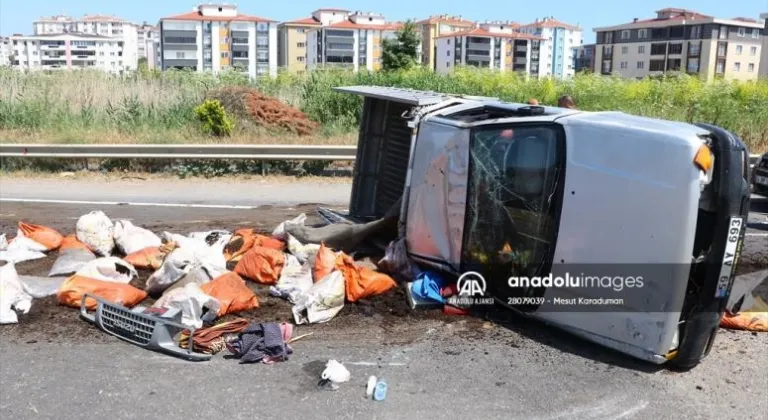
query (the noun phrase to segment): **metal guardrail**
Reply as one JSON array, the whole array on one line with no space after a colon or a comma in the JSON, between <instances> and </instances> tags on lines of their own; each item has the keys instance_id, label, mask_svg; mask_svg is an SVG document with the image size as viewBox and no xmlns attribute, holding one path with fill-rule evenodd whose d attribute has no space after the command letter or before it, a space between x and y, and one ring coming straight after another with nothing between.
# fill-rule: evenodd
<instances>
[{"instance_id":1,"label":"metal guardrail","mask_svg":"<svg viewBox=\"0 0 768 420\"><path fill-rule=\"evenodd\" d=\"M116 158L139 159L239 159L262 160L318 160L353 161L356 157L356 146L321 145L93 145L7 144L0 144L0 157L59 158Z\"/></svg>"},{"instance_id":2,"label":"metal guardrail","mask_svg":"<svg viewBox=\"0 0 768 420\"><path fill-rule=\"evenodd\" d=\"M316 160L355 161L357 150L356 146L320 145L87 145L5 144L0 144L0 157L74 158L117 158L140 159L239 159L262 160ZM750 165L753 166L759 161L760 155L750 155Z\"/></svg>"}]
</instances>

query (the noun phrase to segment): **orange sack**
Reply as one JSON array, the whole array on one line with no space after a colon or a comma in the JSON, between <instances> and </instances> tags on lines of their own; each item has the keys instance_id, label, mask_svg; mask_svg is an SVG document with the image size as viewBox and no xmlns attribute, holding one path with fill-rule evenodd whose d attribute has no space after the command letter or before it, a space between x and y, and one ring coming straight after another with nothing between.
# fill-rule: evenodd
<instances>
[{"instance_id":1,"label":"orange sack","mask_svg":"<svg viewBox=\"0 0 768 420\"><path fill-rule=\"evenodd\" d=\"M169 253L178 247L175 242L170 242L158 247L148 247L130 254L124 257L123 260L138 269L147 269L158 270L161 266Z\"/></svg>"},{"instance_id":2,"label":"orange sack","mask_svg":"<svg viewBox=\"0 0 768 420\"><path fill-rule=\"evenodd\" d=\"M271 285L276 284L285 263L285 254L281 251L270 248L255 246L244 254L235 267L234 272L248 279L262 284Z\"/></svg>"},{"instance_id":3,"label":"orange sack","mask_svg":"<svg viewBox=\"0 0 768 420\"><path fill-rule=\"evenodd\" d=\"M768 312L750 312L746 311L735 315L730 315L726 312L719 325L724 328L757 332L768 332Z\"/></svg>"},{"instance_id":4,"label":"orange sack","mask_svg":"<svg viewBox=\"0 0 768 420\"><path fill-rule=\"evenodd\" d=\"M36 242L46 247L49 251L58 249L61 245L63 240L63 235L51 228L39 225L24 223L26 222L19 222L18 225L19 230L23 233L23 235Z\"/></svg>"},{"instance_id":5,"label":"orange sack","mask_svg":"<svg viewBox=\"0 0 768 420\"><path fill-rule=\"evenodd\" d=\"M147 297L147 293L128 284L118 283L98 280L82 276L74 275L66 280L62 285L57 293L57 299L60 304L76 308L80 308L81 300L85 293L97 296L107 301L131 308L139 303ZM85 303L88 310L95 310L97 306L97 300L88 298Z\"/></svg>"},{"instance_id":6,"label":"orange sack","mask_svg":"<svg viewBox=\"0 0 768 420\"><path fill-rule=\"evenodd\" d=\"M243 279L237 274L233 272L228 272L207 283L200 286L201 290L206 294L218 300L221 304L218 314L219 317L226 315L254 309L259 307L259 303L258 298L252 290L248 288Z\"/></svg>"},{"instance_id":7,"label":"orange sack","mask_svg":"<svg viewBox=\"0 0 768 420\"><path fill-rule=\"evenodd\" d=\"M316 283L322 280L326 276L328 275L335 269L336 255L333 250L325 246L323 242L321 245L317 253L313 268L313 282Z\"/></svg>"},{"instance_id":8,"label":"orange sack","mask_svg":"<svg viewBox=\"0 0 768 420\"><path fill-rule=\"evenodd\" d=\"M62 251L69 249L80 249L87 250L93 252L87 245L78 240L75 234L71 234L63 238L59 250Z\"/></svg>"},{"instance_id":9,"label":"orange sack","mask_svg":"<svg viewBox=\"0 0 768 420\"><path fill-rule=\"evenodd\" d=\"M344 276L347 301L352 302L372 296L382 294L397 286L395 281L389 276L366 267L361 267L355 264L354 260L349 256L341 252L336 259L336 268L340 270Z\"/></svg>"},{"instance_id":10,"label":"orange sack","mask_svg":"<svg viewBox=\"0 0 768 420\"><path fill-rule=\"evenodd\" d=\"M260 246L283 251L285 248L285 244L277 239L255 233L253 229L237 229L227 245L224 249L224 255L227 262L234 261L239 261L245 253L255 246Z\"/></svg>"}]
</instances>

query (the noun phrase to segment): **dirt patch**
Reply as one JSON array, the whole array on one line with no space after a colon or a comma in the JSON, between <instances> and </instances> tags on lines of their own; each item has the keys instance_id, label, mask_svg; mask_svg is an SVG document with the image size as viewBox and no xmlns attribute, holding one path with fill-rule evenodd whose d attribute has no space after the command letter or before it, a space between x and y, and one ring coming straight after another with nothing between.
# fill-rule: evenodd
<instances>
[{"instance_id":1,"label":"dirt patch","mask_svg":"<svg viewBox=\"0 0 768 420\"><path fill-rule=\"evenodd\" d=\"M310 135L317 130L318 124L310 119L303 113L297 109L277 99L266 95L256 89L233 86L214 90L208 94L209 98L219 100L227 111L246 119L266 128L276 128L300 135Z\"/></svg>"}]
</instances>

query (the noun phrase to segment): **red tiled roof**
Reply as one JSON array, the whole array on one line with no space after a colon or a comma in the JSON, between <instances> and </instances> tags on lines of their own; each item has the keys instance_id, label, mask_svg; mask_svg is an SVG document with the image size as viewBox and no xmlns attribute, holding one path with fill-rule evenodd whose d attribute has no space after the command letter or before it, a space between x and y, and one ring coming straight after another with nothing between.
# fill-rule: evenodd
<instances>
[{"instance_id":1,"label":"red tiled roof","mask_svg":"<svg viewBox=\"0 0 768 420\"><path fill-rule=\"evenodd\" d=\"M399 23L371 24L363 24L355 23L349 20L345 20L337 23L326 26L329 28L342 29L360 29L383 30L397 30L403 25Z\"/></svg>"},{"instance_id":2,"label":"red tiled roof","mask_svg":"<svg viewBox=\"0 0 768 420\"><path fill-rule=\"evenodd\" d=\"M316 12L318 11L323 12L323 11L334 12L342 12L349 13L350 11L351 10L336 8L320 8L322 9L317 9Z\"/></svg>"},{"instance_id":3,"label":"red tiled roof","mask_svg":"<svg viewBox=\"0 0 768 420\"><path fill-rule=\"evenodd\" d=\"M248 15L238 13L237 16L229 17L231 16L204 16L197 11L193 11L183 14L161 18L161 20L185 20L208 21L215 21L219 22L224 21L259 22L276 22L276 21L269 19Z\"/></svg>"},{"instance_id":4,"label":"red tiled roof","mask_svg":"<svg viewBox=\"0 0 768 420\"><path fill-rule=\"evenodd\" d=\"M123 19L115 16L95 15L85 15L82 19L82 21L107 21L122 22L125 20Z\"/></svg>"},{"instance_id":5,"label":"red tiled roof","mask_svg":"<svg viewBox=\"0 0 768 420\"><path fill-rule=\"evenodd\" d=\"M491 32L482 28L476 28L468 31L462 31L441 35L437 37L438 39L443 38L448 38L466 36L473 36L492 37L516 39L543 40L544 38L533 35L521 33L520 32L504 33Z\"/></svg>"},{"instance_id":6,"label":"red tiled roof","mask_svg":"<svg viewBox=\"0 0 768 420\"><path fill-rule=\"evenodd\" d=\"M283 24L296 25L311 25L320 26L321 22L318 21L312 17L308 17L310 18L305 18L292 21L283 22Z\"/></svg>"},{"instance_id":7,"label":"red tiled roof","mask_svg":"<svg viewBox=\"0 0 768 420\"><path fill-rule=\"evenodd\" d=\"M444 23L456 25L474 26L474 22L465 19L448 16L440 15L442 16L431 16L428 18L417 22L417 24L425 24Z\"/></svg>"},{"instance_id":8,"label":"red tiled roof","mask_svg":"<svg viewBox=\"0 0 768 420\"><path fill-rule=\"evenodd\" d=\"M572 25L553 19L545 19L547 20L542 20L538 22L534 22L529 24L521 25L522 27L551 28L563 28L573 30L579 30L580 28L576 26Z\"/></svg>"},{"instance_id":9,"label":"red tiled roof","mask_svg":"<svg viewBox=\"0 0 768 420\"><path fill-rule=\"evenodd\" d=\"M655 22L674 21L678 21L694 19L707 19L712 17L694 12L686 11L691 13L687 14L683 14L674 16L667 18L655 18L639 20L619 25L613 25L618 26L634 24L648 23ZM677 10L683 10L681 9L674 9Z\"/></svg>"}]
</instances>

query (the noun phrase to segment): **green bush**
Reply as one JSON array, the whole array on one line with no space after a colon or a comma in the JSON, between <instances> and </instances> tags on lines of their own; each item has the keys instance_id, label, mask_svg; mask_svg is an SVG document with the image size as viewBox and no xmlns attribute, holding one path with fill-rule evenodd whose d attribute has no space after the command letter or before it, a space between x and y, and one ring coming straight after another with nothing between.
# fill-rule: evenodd
<instances>
[{"instance_id":1,"label":"green bush","mask_svg":"<svg viewBox=\"0 0 768 420\"><path fill-rule=\"evenodd\" d=\"M210 99L203 102L202 104L195 108L195 112L198 119L202 124L202 129L206 132L218 136L231 136L234 124L231 119L227 116L223 105L218 100Z\"/></svg>"}]
</instances>

